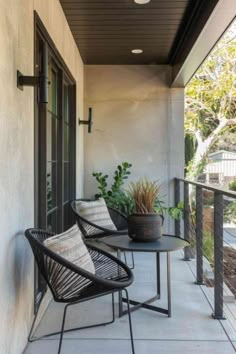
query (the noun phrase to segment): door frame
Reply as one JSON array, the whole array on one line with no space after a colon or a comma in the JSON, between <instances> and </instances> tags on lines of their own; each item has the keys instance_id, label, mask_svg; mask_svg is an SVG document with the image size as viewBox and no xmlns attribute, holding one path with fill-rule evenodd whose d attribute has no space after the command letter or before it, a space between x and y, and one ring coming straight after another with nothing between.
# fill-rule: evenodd
<instances>
[{"instance_id":1,"label":"door frame","mask_svg":"<svg viewBox=\"0 0 236 354\"><path fill-rule=\"evenodd\" d=\"M72 116L73 131L72 140L73 149L71 149L71 157L73 161L72 165L74 170L70 172L73 179L73 188L72 193L75 198L76 192L76 82L62 57L56 47L41 19L36 11L34 11L34 75L37 75L37 70L36 66L37 62L37 48L36 44L37 36L39 36L46 42L55 62L61 73L65 73L65 77L70 81L71 96L73 101L71 114ZM39 223L41 218L40 217L39 203L40 197L40 186L41 182L39 176L40 160L39 131L41 125L39 123L39 109L37 99L37 87L34 90L34 227L43 227ZM36 312L44 294L44 292L39 292L38 272L37 269L36 264L34 264L34 311ZM40 110L44 111L43 114L46 114L47 104L40 103ZM62 84L64 79L62 76L61 80ZM43 148L46 149L46 141ZM60 105L62 106L63 102L61 100ZM62 89L60 86L60 90L62 94ZM58 98L62 100L63 96ZM45 150L42 154L46 154ZM46 204L45 209L46 211Z\"/></svg>"}]
</instances>

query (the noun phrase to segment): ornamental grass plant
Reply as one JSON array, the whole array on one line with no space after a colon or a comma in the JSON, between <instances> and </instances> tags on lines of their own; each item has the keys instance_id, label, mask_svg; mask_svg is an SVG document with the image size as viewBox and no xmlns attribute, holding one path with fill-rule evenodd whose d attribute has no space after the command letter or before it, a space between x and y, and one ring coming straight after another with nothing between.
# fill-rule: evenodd
<instances>
[{"instance_id":1,"label":"ornamental grass plant","mask_svg":"<svg viewBox=\"0 0 236 354\"><path fill-rule=\"evenodd\" d=\"M141 214L156 213L155 208L158 197L160 191L160 187L157 181L149 181L148 179L144 178L145 179L141 178L139 180L135 182L130 182L128 190L129 196L133 199L134 203L134 213Z\"/></svg>"}]
</instances>

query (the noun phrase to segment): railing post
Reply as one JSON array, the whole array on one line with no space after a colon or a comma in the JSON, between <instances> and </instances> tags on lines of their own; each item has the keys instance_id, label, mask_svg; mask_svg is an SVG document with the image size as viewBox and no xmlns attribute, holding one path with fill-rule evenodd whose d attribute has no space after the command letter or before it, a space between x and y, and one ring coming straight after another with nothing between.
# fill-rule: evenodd
<instances>
[{"instance_id":1,"label":"railing post","mask_svg":"<svg viewBox=\"0 0 236 354\"><path fill-rule=\"evenodd\" d=\"M220 192L215 192L214 195L214 285L215 283L214 292L214 310L213 317L216 319L224 319L223 312L223 273L224 269L223 268L223 194Z\"/></svg>"},{"instance_id":2,"label":"railing post","mask_svg":"<svg viewBox=\"0 0 236 354\"><path fill-rule=\"evenodd\" d=\"M200 285L203 284L203 202L202 187L198 186L196 186L196 267L197 267L196 271L197 275L196 284Z\"/></svg>"},{"instance_id":3,"label":"railing post","mask_svg":"<svg viewBox=\"0 0 236 354\"><path fill-rule=\"evenodd\" d=\"M175 178L174 185L174 197L175 207L177 207L180 201L180 182L179 180ZM180 236L181 234L180 224L180 220L175 220L175 234L176 236Z\"/></svg>"},{"instance_id":4,"label":"railing post","mask_svg":"<svg viewBox=\"0 0 236 354\"><path fill-rule=\"evenodd\" d=\"M186 241L190 241L190 220L189 222L190 216L189 195L189 184L186 182L184 182L184 238ZM189 247L185 247L184 252L184 260L188 261L189 259L190 261L190 245Z\"/></svg>"}]
</instances>

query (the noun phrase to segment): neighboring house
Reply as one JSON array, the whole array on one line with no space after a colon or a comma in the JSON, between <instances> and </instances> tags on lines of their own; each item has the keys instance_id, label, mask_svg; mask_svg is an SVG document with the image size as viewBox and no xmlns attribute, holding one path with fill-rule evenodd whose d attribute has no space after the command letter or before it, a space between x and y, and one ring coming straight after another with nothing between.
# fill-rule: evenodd
<instances>
[{"instance_id":1,"label":"neighboring house","mask_svg":"<svg viewBox=\"0 0 236 354\"><path fill-rule=\"evenodd\" d=\"M233 152L222 150L214 152L208 155L208 162L204 170L204 173L198 177L198 181L202 182L202 183L222 185L226 186L230 182L236 178L236 152Z\"/></svg>"}]
</instances>

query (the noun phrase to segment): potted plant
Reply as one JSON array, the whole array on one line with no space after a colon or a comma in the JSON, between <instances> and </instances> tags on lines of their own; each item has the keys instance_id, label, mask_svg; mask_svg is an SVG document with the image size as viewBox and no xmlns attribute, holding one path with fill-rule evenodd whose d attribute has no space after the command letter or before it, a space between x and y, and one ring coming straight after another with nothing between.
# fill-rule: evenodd
<instances>
[{"instance_id":1,"label":"potted plant","mask_svg":"<svg viewBox=\"0 0 236 354\"><path fill-rule=\"evenodd\" d=\"M128 233L130 238L136 241L141 241L146 242L153 241L159 239L162 235L162 226L164 221L164 217L155 210L157 210L156 206L158 202L158 197L160 189L159 184L155 181L150 181L146 179L140 179L136 182L131 182L129 186L128 195L133 199L134 207L132 214L128 216Z\"/></svg>"},{"instance_id":2,"label":"potted plant","mask_svg":"<svg viewBox=\"0 0 236 354\"><path fill-rule=\"evenodd\" d=\"M92 177L95 177L98 184L98 193L95 194L95 199L102 198L106 201L108 207L111 207L117 210L126 215L128 215L132 212L133 206L133 202L128 194L125 190L124 187L125 182L129 177L131 173L130 170L133 165L127 162L123 162L119 164L114 172L113 178L109 187L107 181L109 177L108 175L101 172L94 172Z\"/></svg>"}]
</instances>

